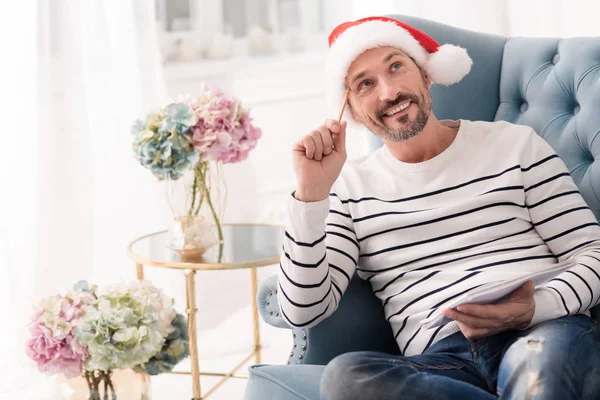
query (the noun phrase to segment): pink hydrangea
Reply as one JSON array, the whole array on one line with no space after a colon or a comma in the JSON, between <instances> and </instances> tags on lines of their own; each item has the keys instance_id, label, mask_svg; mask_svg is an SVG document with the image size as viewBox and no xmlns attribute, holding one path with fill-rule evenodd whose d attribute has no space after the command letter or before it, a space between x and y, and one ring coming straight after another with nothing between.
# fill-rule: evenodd
<instances>
[{"instance_id":1,"label":"pink hydrangea","mask_svg":"<svg viewBox=\"0 0 600 400\"><path fill-rule=\"evenodd\" d=\"M79 320L84 316L83 308L92 298L91 293L76 292L66 296L58 295L43 299L35 308L35 312L29 328L31 335L26 344L26 353L34 361L41 372L49 374L61 373L69 378L81 375L84 361L87 356L87 349L81 345L75 335L75 329Z\"/></svg>"},{"instance_id":2,"label":"pink hydrangea","mask_svg":"<svg viewBox=\"0 0 600 400\"><path fill-rule=\"evenodd\" d=\"M195 147L199 152L203 161L211 160L226 163L233 163L245 160L251 150L255 148L258 140L262 134L260 129L252 125L248 110L244 109L238 99L223 94L218 90L205 86L202 92L197 98L190 100L190 104L198 119L197 124L192 127L192 140Z\"/></svg>"}]
</instances>

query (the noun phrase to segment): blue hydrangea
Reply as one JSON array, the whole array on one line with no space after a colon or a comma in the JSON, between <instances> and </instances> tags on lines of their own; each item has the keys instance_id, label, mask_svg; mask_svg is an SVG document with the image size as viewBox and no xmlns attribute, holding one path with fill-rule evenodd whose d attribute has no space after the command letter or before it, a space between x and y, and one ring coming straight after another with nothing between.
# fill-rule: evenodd
<instances>
[{"instance_id":1,"label":"blue hydrangea","mask_svg":"<svg viewBox=\"0 0 600 400\"><path fill-rule=\"evenodd\" d=\"M196 124L197 120L191 107L184 103L174 103L166 106L166 117L161 124L161 129L169 132L174 130L181 131L187 131L188 129Z\"/></svg>"},{"instance_id":2,"label":"blue hydrangea","mask_svg":"<svg viewBox=\"0 0 600 400\"><path fill-rule=\"evenodd\" d=\"M73 291L78 292L85 292L90 293L94 290L93 289L86 280L80 280L74 284L73 287Z\"/></svg>"},{"instance_id":3,"label":"blue hydrangea","mask_svg":"<svg viewBox=\"0 0 600 400\"><path fill-rule=\"evenodd\" d=\"M145 121L139 120L135 121L132 127L134 157L139 161L141 165L148 169L159 179L178 179L187 171L194 168L198 164L200 157L198 152L191 143L192 127L196 124L197 120L190 106L184 103L172 103L163 110L149 114Z\"/></svg>"},{"instance_id":4,"label":"blue hydrangea","mask_svg":"<svg viewBox=\"0 0 600 400\"><path fill-rule=\"evenodd\" d=\"M167 336L164 344L160 352L155 355L147 362L141 365L136 366L135 370L139 372L145 372L151 375L157 375L163 373L172 371L175 366L189 355L188 339L187 322L186 318L181 314L177 314L173 320L172 325L175 329Z\"/></svg>"}]
</instances>

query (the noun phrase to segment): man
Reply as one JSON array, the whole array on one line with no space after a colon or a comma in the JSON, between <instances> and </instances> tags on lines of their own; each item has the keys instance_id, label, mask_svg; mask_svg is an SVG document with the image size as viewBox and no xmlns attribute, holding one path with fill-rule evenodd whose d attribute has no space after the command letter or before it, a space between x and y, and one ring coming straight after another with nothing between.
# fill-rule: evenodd
<instances>
[{"instance_id":1,"label":"man","mask_svg":"<svg viewBox=\"0 0 600 400\"><path fill-rule=\"evenodd\" d=\"M526 399L600 399L600 331L588 312L600 299L600 227L578 191L567 170L550 146L528 127L501 122L439 121L431 111L430 84L454 84L470 71L471 61L465 50L451 45L440 46L425 34L396 20L374 17L340 25L330 35L330 55L327 66L329 81L328 95L340 106L345 92L350 90L344 122L330 120L295 144L292 152L298 187L290 199L290 218L284 240L278 296L283 316L292 327L311 327L333 314L354 272L369 282L381 301L402 355L398 356L370 352L348 353L333 360L326 368L321 383L322 399ZM538 288L529 281L501 304L465 305L455 310L444 307L449 301L486 283L542 270L569 259L575 265ZM359 123L383 140L384 146L362 161L346 164L346 125ZM418 323L440 307L452 322L434 329L425 329Z\"/></svg>"}]
</instances>

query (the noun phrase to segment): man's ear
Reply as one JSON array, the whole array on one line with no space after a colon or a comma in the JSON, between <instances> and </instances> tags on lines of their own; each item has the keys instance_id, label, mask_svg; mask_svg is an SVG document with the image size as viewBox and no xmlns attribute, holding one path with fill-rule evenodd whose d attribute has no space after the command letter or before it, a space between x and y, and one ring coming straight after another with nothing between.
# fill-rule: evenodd
<instances>
[{"instance_id":1,"label":"man's ear","mask_svg":"<svg viewBox=\"0 0 600 400\"><path fill-rule=\"evenodd\" d=\"M425 84L429 89L433 84L433 83L429 76L426 72L423 72L423 79L425 83Z\"/></svg>"}]
</instances>

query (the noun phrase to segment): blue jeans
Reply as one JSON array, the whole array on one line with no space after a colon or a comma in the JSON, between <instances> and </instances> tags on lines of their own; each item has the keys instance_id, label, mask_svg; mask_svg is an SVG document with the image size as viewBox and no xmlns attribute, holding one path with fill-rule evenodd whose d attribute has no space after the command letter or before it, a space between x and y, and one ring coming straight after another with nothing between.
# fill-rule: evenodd
<instances>
[{"instance_id":1,"label":"blue jeans","mask_svg":"<svg viewBox=\"0 0 600 400\"><path fill-rule=\"evenodd\" d=\"M584 315L576 315L548 321L526 330L510 331L475 340L467 340L460 331L437 342L421 355L405 357L373 352L357 352L344 354L331 361L325 369L320 386L322 400L383 399L405 400L418 399L452 400L525 399L595 400L600 399L600 329L594 320Z\"/></svg>"}]
</instances>

